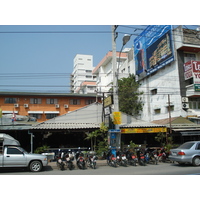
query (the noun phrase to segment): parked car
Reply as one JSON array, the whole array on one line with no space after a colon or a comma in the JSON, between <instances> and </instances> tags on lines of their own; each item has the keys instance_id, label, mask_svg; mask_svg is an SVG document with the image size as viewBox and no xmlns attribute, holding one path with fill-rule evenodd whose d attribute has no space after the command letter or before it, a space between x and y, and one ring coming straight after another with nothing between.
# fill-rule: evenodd
<instances>
[{"instance_id":1,"label":"parked car","mask_svg":"<svg viewBox=\"0 0 200 200\"><path fill-rule=\"evenodd\" d=\"M188 163L193 164L195 166L199 166L200 164L200 141L189 141L191 142L187 142L181 145L177 148L175 149L171 149L170 152L169 158L171 161L175 161L179 163L179 164L183 164Z\"/></svg>"}]
</instances>

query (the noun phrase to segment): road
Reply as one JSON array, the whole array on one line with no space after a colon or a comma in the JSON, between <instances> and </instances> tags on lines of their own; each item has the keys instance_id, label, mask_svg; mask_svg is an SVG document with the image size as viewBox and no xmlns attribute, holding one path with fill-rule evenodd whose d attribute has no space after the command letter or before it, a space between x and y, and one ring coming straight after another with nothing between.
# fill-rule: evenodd
<instances>
[{"instance_id":1,"label":"road","mask_svg":"<svg viewBox=\"0 0 200 200\"><path fill-rule=\"evenodd\" d=\"M0 175L200 175L200 167L195 167L191 165L179 166L181 165L170 163L160 163L157 165L150 164L146 166L139 166L133 167L135 166L122 167L122 166L115 168L108 166L100 166L96 168L98 169L91 169L89 168L84 170L76 169L75 169L71 171L67 169L68 170L61 171L50 166L45 167L43 171L41 172L36 173L18 169L19 170L12 170L14 169L6 170L2 170L0 171Z\"/></svg>"}]
</instances>

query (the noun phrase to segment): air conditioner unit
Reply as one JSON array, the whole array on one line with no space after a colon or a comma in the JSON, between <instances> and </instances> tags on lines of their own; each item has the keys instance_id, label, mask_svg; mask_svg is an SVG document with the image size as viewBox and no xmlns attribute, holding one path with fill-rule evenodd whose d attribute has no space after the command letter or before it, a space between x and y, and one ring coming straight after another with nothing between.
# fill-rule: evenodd
<instances>
[{"instance_id":1,"label":"air conditioner unit","mask_svg":"<svg viewBox=\"0 0 200 200\"><path fill-rule=\"evenodd\" d=\"M15 109L16 108L19 107L19 104L14 104Z\"/></svg>"},{"instance_id":2,"label":"air conditioner unit","mask_svg":"<svg viewBox=\"0 0 200 200\"><path fill-rule=\"evenodd\" d=\"M68 108L68 104L64 104L64 108Z\"/></svg>"},{"instance_id":3,"label":"air conditioner unit","mask_svg":"<svg viewBox=\"0 0 200 200\"><path fill-rule=\"evenodd\" d=\"M28 104L24 104L24 107L27 108L28 108Z\"/></svg>"},{"instance_id":4,"label":"air conditioner unit","mask_svg":"<svg viewBox=\"0 0 200 200\"><path fill-rule=\"evenodd\" d=\"M55 104L55 107L58 108L59 108L59 104Z\"/></svg>"}]
</instances>

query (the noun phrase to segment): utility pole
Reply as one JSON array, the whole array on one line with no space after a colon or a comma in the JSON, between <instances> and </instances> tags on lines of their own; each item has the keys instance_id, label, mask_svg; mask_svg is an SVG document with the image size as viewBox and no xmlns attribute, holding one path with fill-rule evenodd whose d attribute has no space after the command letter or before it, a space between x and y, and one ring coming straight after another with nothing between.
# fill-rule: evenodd
<instances>
[{"instance_id":1,"label":"utility pole","mask_svg":"<svg viewBox=\"0 0 200 200\"><path fill-rule=\"evenodd\" d=\"M171 123L171 111L170 100L170 96L168 93L168 106L169 120L169 126L170 124L169 131L170 136L171 134L172 131L170 130L172 130ZM166 134L166 143L168 143L167 136L167 131Z\"/></svg>"},{"instance_id":2,"label":"utility pole","mask_svg":"<svg viewBox=\"0 0 200 200\"><path fill-rule=\"evenodd\" d=\"M113 94L114 110L113 115L117 113L119 113L119 106L118 93L118 89L117 84L118 86L117 79L117 64L116 47L116 41L117 35L116 31L117 27L116 25L112 25L112 62L113 80ZM115 128L114 130L110 130L109 133L110 140L110 144L112 151L112 155L113 153L116 158L116 153L117 149L120 149L121 143L121 135L118 123L115 123Z\"/></svg>"}]
</instances>

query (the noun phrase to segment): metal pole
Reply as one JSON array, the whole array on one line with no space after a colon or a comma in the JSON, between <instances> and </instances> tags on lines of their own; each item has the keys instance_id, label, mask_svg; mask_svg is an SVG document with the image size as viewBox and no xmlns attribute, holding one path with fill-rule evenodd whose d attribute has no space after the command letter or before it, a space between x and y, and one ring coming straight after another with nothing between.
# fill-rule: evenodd
<instances>
[{"instance_id":1,"label":"metal pole","mask_svg":"<svg viewBox=\"0 0 200 200\"><path fill-rule=\"evenodd\" d=\"M116 29L116 26L114 25L112 25L112 61L113 77L113 94L114 108L114 112L119 112L118 94L117 91L118 91L117 84L117 64L116 47L116 31L115 33ZM116 133L116 147L119 148L120 148L121 144L121 135L120 133ZM119 129L119 125L117 124L115 124L115 129Z\"/></svg>"}]
</instances>

